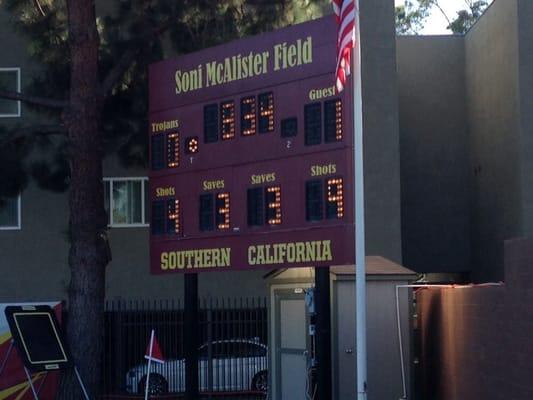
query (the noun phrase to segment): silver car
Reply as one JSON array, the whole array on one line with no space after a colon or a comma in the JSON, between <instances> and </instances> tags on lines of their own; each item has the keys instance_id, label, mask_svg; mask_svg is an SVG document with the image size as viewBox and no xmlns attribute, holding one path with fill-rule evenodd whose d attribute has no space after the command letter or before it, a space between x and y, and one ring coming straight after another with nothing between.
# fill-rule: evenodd
<instances>
[{"instance_id":1,"label":"silver car","mask_svg":"<svg viewBox=\"0 0 533 400\"><path fill-rule=\"evenodd\" d=\"M266 393L268 380L267 363L267 346L256 340L238 339L214 341L210 345L204 344L199 349L199 359L198 363L199 375L199 389L203 392L212 391L216 392L227 391L249 391ZM185 359L167 360L164 364L152 363L149 381L149 394L161 394L171 392L185 392ZM126 388L129 393L144 393L147 373L147 363L132 368L128 371L126 381Z\"/></svg>"}]
</instances>

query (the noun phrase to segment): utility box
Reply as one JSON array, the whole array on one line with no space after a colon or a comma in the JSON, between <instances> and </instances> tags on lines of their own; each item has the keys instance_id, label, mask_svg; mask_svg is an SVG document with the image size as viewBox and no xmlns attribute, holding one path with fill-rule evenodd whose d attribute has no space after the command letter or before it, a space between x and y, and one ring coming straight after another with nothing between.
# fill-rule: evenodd
<instances>
[{"instance_id":1,"label":"utility box","mask_svg":"<svg viewBox=\"0 0 533 400\"><path fill-rule=\"evenodd\" d=\"M409 289L401 286L409 284L417 277L414 272L382 257L370 256L366 258L367 284L367 338L368 400L394 400L410 397L411 371L411 326L410 315L411 293ZM269 286L269 400L306 400L311 382L313 343L309 309L312 297L305 293L311 293L314 286L314 268L300 268L296 269L275 270L265 277ZM355 266L336 266L330 268L331 317L332 395L335 400L350 400L357 398L356 377L356 339ZM402 374L399 333L401 334L405 369ZM398 325L396 301L396 292L399 300L400 332Z\"/></svg>"}]
</instances>

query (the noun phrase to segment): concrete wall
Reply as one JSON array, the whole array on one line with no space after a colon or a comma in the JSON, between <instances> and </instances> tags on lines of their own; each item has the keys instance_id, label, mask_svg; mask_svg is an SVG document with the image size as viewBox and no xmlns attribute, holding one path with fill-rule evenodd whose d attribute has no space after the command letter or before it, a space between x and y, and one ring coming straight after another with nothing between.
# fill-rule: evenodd
<instances>
[{"instance_id":1,"label":"concrete wall","mask_svg":"<svg viewBox=\"0 0 533 400\"><path fill-rule=\"evenodd\" d=\"M466 117L464 57L464 39L459 36L406 36L397 38L401 172L402 236L403 264L419 272L460 272L470 270L470 246L468 172L468 139Z\"/></svg>"},{"instance_id":2,"label":"concrete wall","mask_svg":"<svg viewBox=\"0 0 533 400\"><path fill-rule=\"evenodd\" d=\"M474 280L497 280L503 278L503 240L522 235L521 166L519 64L518 17L517 0L507 1L496 0L465 37L466 63L466 89L470 145L470 183L471 193L473 257L476 267L473 274Z\"/></svg>"},{"instance_id":3,"label":"concrete wall","mask_svg":"<svg viewBox=\"0 0 533 400\"><path fill-rule=\"evenodd\" d=\"M531 312L533 276L533 240L518 239L505 243L505 285L498 287L483 287L439 289L425 289L418 292L417 297L421 345L420 384L423 390L418 398L435 400L470 399L502 400L507 399L524 400L533 398L533 365L530 358L533 353L533 316Z\"/></svg>"},{"instance_id":4,"label":"concrete wall","mask_svg":"<svg viewBox=\"0 0 533 400\"><path fill-rule=\"evenodd\" d=\"M518 7L519 62L520 88L519 100L520 110L522 165L521 175L522 197L522 218L524 235L529 236L533 236L533 186L531 178L533 175L533 113L531 112L533 109L533 23L533 2L525 0L519 0Z\"/></svg>"},{"instance_id":5,"label":"concrete wall","mask_svg":"<svg viewBox=\"0 0 533 400\"><path fill-rule=\"evenodd\" d=\"M401 263L401 236L399 146L398 113L398 93L396 81L396 51L394 19L394 0L361 0L360 5L362 18L361 23L362 58L362 75L364 147L366 242L367 254L380 255Z\"/></svg>"}]
</instances>

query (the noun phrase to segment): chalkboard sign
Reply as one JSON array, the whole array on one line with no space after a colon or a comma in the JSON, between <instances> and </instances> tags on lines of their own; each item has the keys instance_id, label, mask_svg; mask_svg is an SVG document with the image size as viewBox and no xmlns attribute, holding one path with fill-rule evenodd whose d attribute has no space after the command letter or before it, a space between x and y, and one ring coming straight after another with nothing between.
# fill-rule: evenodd
<instances>
[{"instance_id":1,"label":"chalkboard sign","mask_svg":"<svg viewBox=\"0 0 533 400\"><path fill-rule=\"evenodd\" d=\"M10 306L5 309L6 316L15 345L26 367L33 370L53 370L66 368L71 366L71 358L67 350L56 318L52 309L48 306Z\"/></svg>"}]
</instances>

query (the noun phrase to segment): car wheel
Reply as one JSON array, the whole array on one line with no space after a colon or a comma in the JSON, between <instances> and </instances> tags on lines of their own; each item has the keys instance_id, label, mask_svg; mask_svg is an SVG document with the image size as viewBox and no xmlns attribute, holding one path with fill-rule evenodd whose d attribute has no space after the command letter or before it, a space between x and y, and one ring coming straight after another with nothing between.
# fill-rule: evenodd
<instances>
[{"instance_id":1,"label":"car wheel","mask_svg":"<svg viewBox=\"0 0 533 400\"><path fill-rule=\"evenodd\" d=\"M265 370L259 372L253 377L252 381L252 385L251 389L255 391L258 391L266 393L267 392L268 384L268 372Z\"/></svg>"},{"instance_id":2,"label":"car wheel","mask_svg":"<svg viewBox=\"0 0 533 400\"><path fill-rule=\"evenodd\" d=\"M164 394L168 392L168 383L166 379L162 375L158 374L150 374L148 390L148 394L153 395ZM139 393L144 394L145 392L146 376L143 376L140 381L139 386Z\"/></svg>"}]
</instances>

